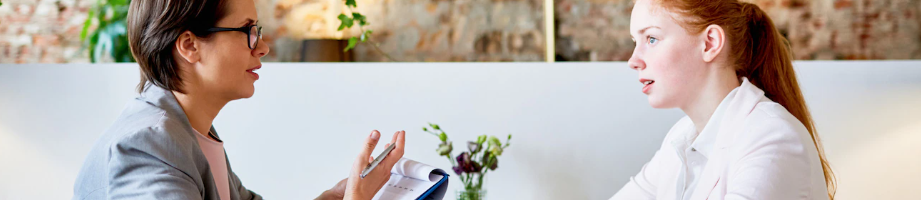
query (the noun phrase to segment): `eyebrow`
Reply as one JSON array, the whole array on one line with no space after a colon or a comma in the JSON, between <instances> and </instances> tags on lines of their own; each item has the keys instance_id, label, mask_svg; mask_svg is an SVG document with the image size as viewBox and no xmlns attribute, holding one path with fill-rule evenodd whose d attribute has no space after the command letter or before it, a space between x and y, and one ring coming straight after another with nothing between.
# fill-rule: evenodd
<instances>
[{"instance_id":1,"label":"eyebrow","mask_svg":"<svg viewBox=\"0 0 921 200\"><path fill-rule=\"evenodd\" d=\"M646 27L642 29L639 30L638 33L641 34L645 33L646 30L647 32L647 30L652 28L661 29L660 27L656 26L650 26Z\"/></svg>"},{"instance_id":2,"label":"eyebrow","mask_svg":"<svg viewBox=\"0 0 921 200\"><path fill-rule=\"evenodd\" d=\"M661 29L660 27L656 26L650 26L643 28L638 31L638 34L641 35L645 33L648 29L656 28L657 29ZM636 41L631 35L631 40L635 41L634 42Z\"/></svg>"},{"instance_id":3,"label":"eyebrow","mask_svg":"<svg viewBox=\"0 0 921 200\"><path fill-rule=\"evenodd\" d=\"M259 21L257 20L255 20L251 18L247 18L244 22L243 25L248 25L255 24Z\"/></svg>"}]
</instances>

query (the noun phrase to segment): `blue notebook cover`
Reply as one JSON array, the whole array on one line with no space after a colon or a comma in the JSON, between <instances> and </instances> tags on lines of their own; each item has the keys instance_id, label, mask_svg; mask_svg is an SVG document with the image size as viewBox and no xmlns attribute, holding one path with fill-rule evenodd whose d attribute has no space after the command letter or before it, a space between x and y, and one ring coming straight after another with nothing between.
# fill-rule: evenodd
<instances>
[{"instance_id":1,"label":"blue notebook cover","mask_svg":"<svg viewBox=\"0 0 921 200\"><path fill-rule=\"evenodd\" d=\"M419 197L418 196L417 200L439 200L443 199L444 195L446 192L448 185L449 175L439 168L432 172L439 174L443 176L439 181Z\"/></svg>"}]
</instances>

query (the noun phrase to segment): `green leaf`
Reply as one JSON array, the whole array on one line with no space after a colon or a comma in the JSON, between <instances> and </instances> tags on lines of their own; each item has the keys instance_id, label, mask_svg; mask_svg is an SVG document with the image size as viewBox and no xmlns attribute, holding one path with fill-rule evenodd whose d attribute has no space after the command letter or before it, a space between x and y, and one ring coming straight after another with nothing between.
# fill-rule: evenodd
<instances>
[{"instance_id":1,"label":"green leaf","mask_svg":"<svg viewBox=\"0 0 921 200\"><path fill-rule=\"evenodd\" d=\"M339 32L340 31L346 28L351 28L353 25L353 19L344 14L340 14L338 17L338 18L341 22L340 26L338 28Z\"/></svg>"},{"instance_id":2,"label":"green leaf","mask_svg":"<svg viewBox=\"0 0 921 200\"><path fill-rule=\"evenodd\" d=\"M95 14L95 10L90 10L88 14L88 16L84 23L84 25L81 31L80 37L82 42L86 41L87 38L86 37L88 33L90 25L92 24L92 19L93 19Z\"/></svg>"},{"instance_id":3,"label":"green leaf","mask_svg":"<svg viewBox=\"0 0 921 200\"><path fill-rule=\"evenodd\" d=\"M353 49L356 45L358 41L359 40L355 37L350 37L352 38L349 38L347 47L343 50L343 52L347 52L348 50Z\"/></svg>"},{"instance_id":4,"label":"green leaf","mask_svg":"<svg viewBox=\"0 0 921 200\"><path fill-rule=\"evenodd\" d=\"M359 25L364 26L368 25L370 24L366 21L367 17L359 13L355 12L356 13L352 13L353 19L359 22Z\"/></svg>"},{"instance_id":5,"label":"green leaf","mask_svg":"<svg viewBox=\"0 0 921 200\"><path fill-rule=\"evenodd\" d=\"M346 0L346 1L345 5L353 7L356 7L357 9L357 5L355 0Z\"/></svg>"},{"instance_id":6,"label":"green leaf","mask_svg":"<svg viewBox=\"0 0 921 200\"><path fill-rule=\"evenodd\" d=\"M135 62L131 52L126 33L126 21L130 3L130 0L97 0L90 10L87 18L84 22L80 35L81 41L85 42L83 47L89 51L91 62L98 62L107 57L111 57L116 62ZM97 27L91 31L90 27L94 22L98 22Z\"/></svg>"},{"instance_id":7,"label":"green leaf","mask_svg":"<svg viewBox=\"0 0 921 200\"><path fill-rule=\"evenodd\" d=\"M370 33L370 31L367 31L363 32L360 36L360 40L361 42L365 42L368 38Z\"/></svg>"},{"instance_id":8,"label":"green leaf","mask_svg":"<svg viewBox=\"0 0 921 200\"><path fill-rule=\"evenodd\" d=\"M131 2L128 0L108 0L107 2L112 5L127 5Z\"/></svg>"},{"instance_id":9,"label":"green leaf","mask_svg":"<svg viewBox=\"0 0 921 200\"><path fill-rule=\"evenodd\" d=\"M428 131L429 130L425 127L422 127L423 132L424 131Z\"/></svg>"}]
</instances>

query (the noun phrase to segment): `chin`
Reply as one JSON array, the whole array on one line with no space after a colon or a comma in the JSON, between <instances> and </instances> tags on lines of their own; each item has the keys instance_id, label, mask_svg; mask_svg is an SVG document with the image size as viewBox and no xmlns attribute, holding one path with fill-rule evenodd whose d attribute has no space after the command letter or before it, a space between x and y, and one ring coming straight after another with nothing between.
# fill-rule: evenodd
<instances>
[{"instance_id":1,"label":"chin","mask_svg":"<svg viewBox=\"0 0 921 200\"><path fill-rule=\"evenodd\" d=\"M670 108L672 107L668 105L667 102L660 98L656 98L656 96L648 96L648 103L649 103L651 107L658 109L665 109Z\"/></svg>"},{"instance_id":2,"label":"chin","mask_svg":"<svg viewBox=\"0 0 921 200\"><path fill-rule=\"evenodd\" d=\"M238 99L247 98L249 98L253 96L255 90L253 85L249 85L247 86L243 86L237 93Z\"/></svg>"}]
</instances>

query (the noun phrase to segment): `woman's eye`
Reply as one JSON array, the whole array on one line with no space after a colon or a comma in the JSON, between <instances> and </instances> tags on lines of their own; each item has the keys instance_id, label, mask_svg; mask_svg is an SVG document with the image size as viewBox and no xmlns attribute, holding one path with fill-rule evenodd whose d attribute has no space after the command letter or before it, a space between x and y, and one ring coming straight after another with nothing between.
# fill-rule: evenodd
<instances>
[{"instance_id":1,"label":"woman's eye","mask_svg":"<svg viewBox=\"0 0 921 200\"><path fill-rule=\"evenodd\" d=\"M654 44L659 41L658 40L658 39L654 37L649 37L648 42L650 44Z\"/></svg>"}]
</instances>

